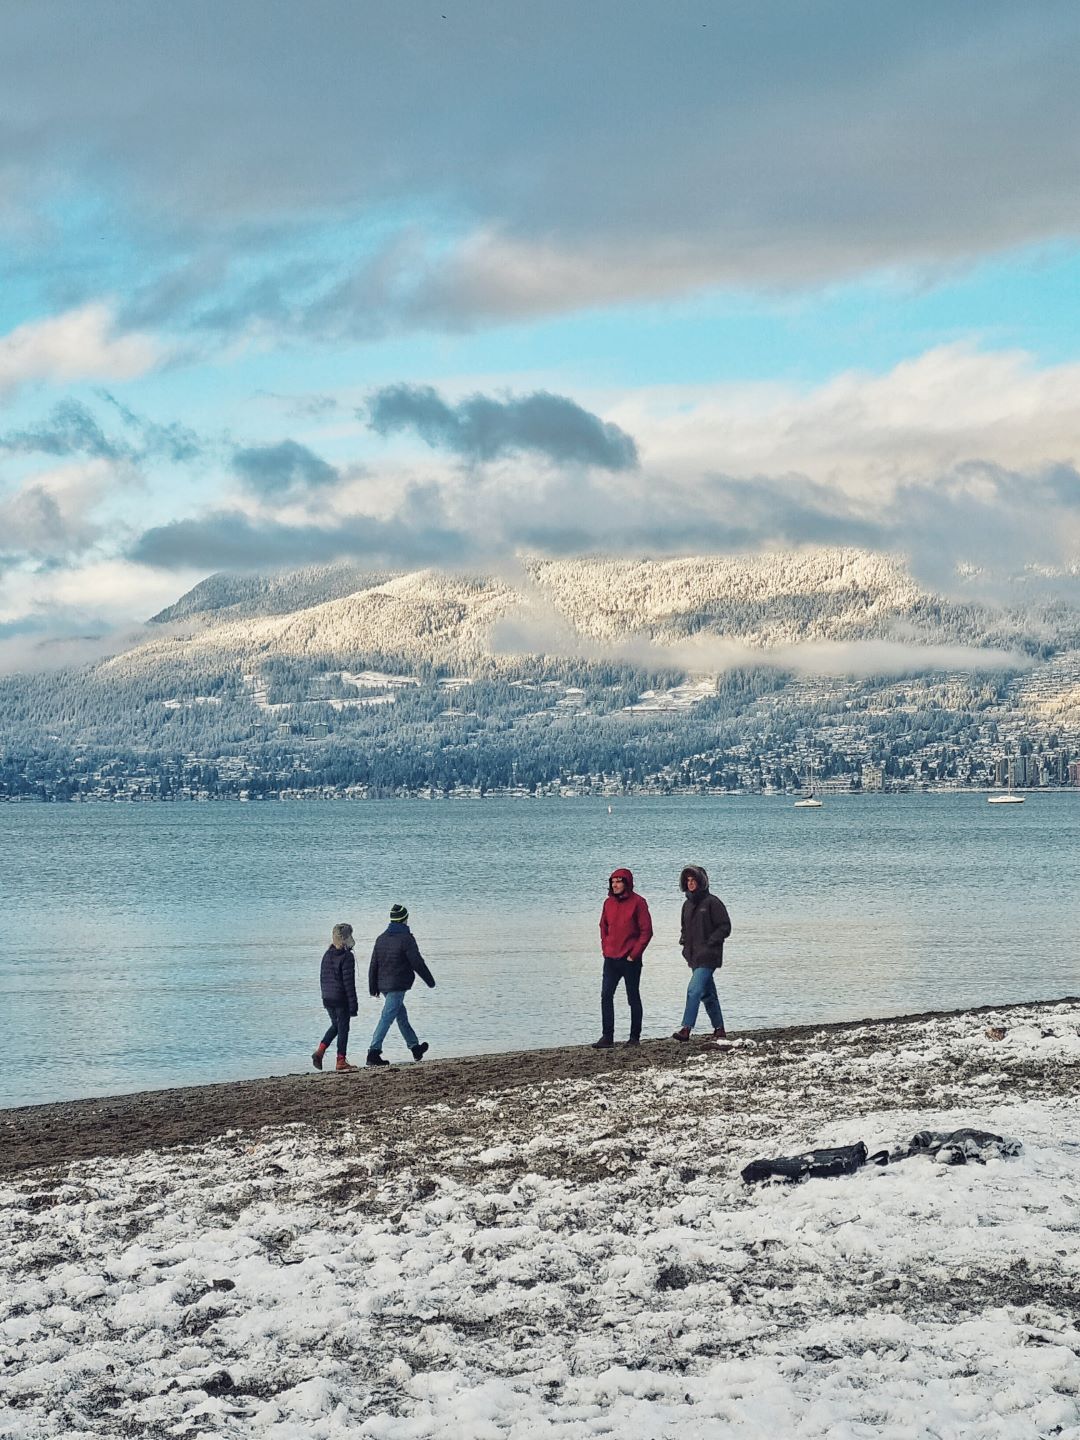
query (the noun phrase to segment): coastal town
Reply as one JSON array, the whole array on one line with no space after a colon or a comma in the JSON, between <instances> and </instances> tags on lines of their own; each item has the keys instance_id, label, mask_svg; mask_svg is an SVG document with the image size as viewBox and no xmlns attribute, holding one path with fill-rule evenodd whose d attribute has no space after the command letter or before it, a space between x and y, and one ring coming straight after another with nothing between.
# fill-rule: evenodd
<instances>
[{"instance_id":1,"label":"coastal town","mask_svg":"<svg viewBox=\"0 0 1080 1440\"><path fill-rule=\"evenodd\" d=\"M525 561L515 589L499 576L411 572L387 577L341 564L267 577L212 575L158 615L115 656L63 671L0 675L0 799L43 801L285 799L301 796L442 798L517 795L888 793L930 789L1027 790L1077 788L1080 770L1080 610L1068 603L1048 605L1029 591L1023 606L951 601L918 588L900 561L851 549L760 556L708 556L659 562Z\"/></svg>"},{"instance_id":2,"label":"coastal town","mask_svg":"<svg viewBox=\"0 0 1080 1440\"><path fill-rule=\"evenodd\" d=\"M1070 656L995 690L959 673L872 685L859 680L799 679L751 697L740 713L709 723L719 683L713 678L642 689L616 708L601 688L555 680L513 681L509 687L532 707L508 717L481 684L461 675L426 683L439 708L431 717L367 735L351 722L377 712L388 725L404 695L418 701L424 688L418 677L371 671L348 675L351 697L331 697L321 676L300 701L271 701L267 686L248 676L250 740L196 752L140 754L135 747L104 758L96 745L82 740L55 757L0 750L0 799L52 801L191 801L408 796L425 799L702 794L793 795L809 789L834 796L921 791L1041 791L1080 789L1080 662ZM219 697L197 696L160 702L164 710L219 714L227 706ZM639 743L664 737L659 763L650 766L638 757ZM559 752L580 750L583 735L597 764L563 764ZM550 758L537 765L535 742L543 735Z\"/></svg>"}]
</instances>

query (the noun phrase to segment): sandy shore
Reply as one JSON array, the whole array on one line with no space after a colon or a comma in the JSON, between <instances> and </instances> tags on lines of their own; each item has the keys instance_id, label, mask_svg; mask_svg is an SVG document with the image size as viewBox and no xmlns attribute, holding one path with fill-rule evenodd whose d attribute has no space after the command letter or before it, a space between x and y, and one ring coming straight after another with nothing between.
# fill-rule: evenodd
<instances>
[{"instance_id":1,"label":"sandy shore","mask_svg":"<svg viewBox=\"0 0 1080 1440\"><path fill-rule=\"evenodd\" d=\"M349 1076L304 1076L5 1112L0 1124L0 1434L21 1440L127 1436L232 1440L582 1440L614 1433L628 1440L837 1440L1032 1440L1080 1435L1080 1005L1074 1000L740 1036L723 1046L656 1041L637 1051L572 1049L429 1063ZM861 1141L872 1151L897 1147L895 1161L834 1179L745 1185L740 1172L751 1159ZM949 1164L906 1152L915 1132L975 1127L1011 1139L983 1163Z\"/></svg>"},{"instance_id":2,"label":"sandy shore","mask_svg":"<svg viewBox=\"0 0 1080 1440\"><path fill-rule=\"evenodd\" d=\"M397 1111L418 1106L458 1105L489 1092L511 1091L549 1082L627 1077L651 1070L677 1072L704 1058L719 1067L728 1053L698 1038L685 1046L665 1039L646 1041L640 1048L595 1052L588 1045L395 1065L385 1070L344 1075L307 1070L303 1074L0 1110L0 1176L97 1157L117 1157L175 1145L197 1145L230 1131L246 1137L269 1125L350 1123L353 1127L384 1126ZM929 1012L906 1016L732 1034L768 1046L769 1064L781 1065L839 1035L858 1032L853 1052L867 1056L905 1027L962 1013L976 1018L1003 1008L988 1006L960 1012ZM1067 996L1061 1001L1032 1003L1024 1008L1034 1011L1080 1000Z\"/></svg>"}]
</instances>

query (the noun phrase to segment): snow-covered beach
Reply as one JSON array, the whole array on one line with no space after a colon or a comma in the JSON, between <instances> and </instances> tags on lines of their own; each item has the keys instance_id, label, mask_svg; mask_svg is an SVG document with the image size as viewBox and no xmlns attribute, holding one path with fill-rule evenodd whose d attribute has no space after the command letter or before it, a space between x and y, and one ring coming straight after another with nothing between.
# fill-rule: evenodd
<instances>
[{"instance_id":1,"label":"snow-covered beach","mask_svg":"<svg viewBox=\"0 0 1080 1440\"><path fill-rule=\"evenodd\" d=\"M263 1082L266 1126L254 1127L259 1090L248 1087L245 1118L215 1137L210 1091L177 1092L174 1124L149 1125L143 1135L189 1143L139 1151L139 1118L165 1115L169 1100L150 1096L4 1115L0 1143L0 1433L18 1440L47 1436L472 1437L860 1436L975 1437L1080 1436L1080 1000L740 1037L725 1046L651 1041L637 1053L553 1052L411 1066L408 1072ZM917 1156L836 1179L745 1186L739 1172L751 1159L861 1140L872 1150L961 1125L987 1129L1022 1142L1019 1156L953 1166ZM93 1154L93 1114L101 1116L102 1154Z\"/></svg>"}]
</instances>

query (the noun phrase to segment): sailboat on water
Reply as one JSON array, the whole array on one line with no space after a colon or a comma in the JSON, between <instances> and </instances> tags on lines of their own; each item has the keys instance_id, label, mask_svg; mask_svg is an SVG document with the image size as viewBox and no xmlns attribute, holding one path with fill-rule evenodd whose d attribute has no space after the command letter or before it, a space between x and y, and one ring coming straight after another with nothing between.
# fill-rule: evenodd
<instances>
[{"instance_id":1,"label":"sailboat on water","mask_svg":"<svg viewBox=\"0 0 1080 1440\"><path fill-rule=\"evenodd\" d=\"M794 808L822 808L823 802L814 793L813 777L814 773L812 755L808 763L808 775L805 795L794 803Z\"/></svg>"},{"instance_id":2,"label":"sailboat on water","mask_svg":"<svg viewBox=\"0 0 1080 1440\"><path fill-rule=\"evenodd\" d=\"M1012 788L1013 780L1013 769L1011 763L1008 768L1007 789L1005 793L988 795L988 803L997 805L1010 804L1019 804L1024 803L1024 796L1015 793Z\"/></svg>"}]
</instances>

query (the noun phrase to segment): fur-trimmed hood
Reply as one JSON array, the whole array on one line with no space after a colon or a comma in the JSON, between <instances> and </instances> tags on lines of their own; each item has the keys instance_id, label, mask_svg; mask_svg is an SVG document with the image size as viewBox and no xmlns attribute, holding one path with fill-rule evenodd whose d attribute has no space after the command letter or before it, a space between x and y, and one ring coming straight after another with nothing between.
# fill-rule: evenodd
<instances>
[{"instance_id":1,"label":"fur-trimmed hood","mask_svg":"<svg viewBox=\"0 0 1080 1440\"><path fill-rule=\"evenodd\" d=\"M698 888L696 893L698 897L709 893L709 877L704 868L699 866L688 865L681 871L679 885L682 892L687 894L687 879L692 876L697 880Z\"/></svg>"}]
</instances>

